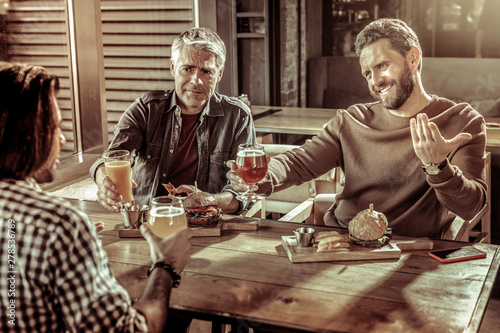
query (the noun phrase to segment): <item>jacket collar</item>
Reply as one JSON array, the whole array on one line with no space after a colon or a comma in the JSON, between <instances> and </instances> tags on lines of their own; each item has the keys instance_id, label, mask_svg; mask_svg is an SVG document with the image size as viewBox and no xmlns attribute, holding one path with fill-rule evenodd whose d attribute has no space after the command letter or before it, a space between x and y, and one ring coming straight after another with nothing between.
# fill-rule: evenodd
<instances>
[{"instance_id":1,"label":"jacket collar","mask_svg":"<svg viewBox=\"0 0 500 333\"><path fill-rule=\"evenodd\" d=\"M224 116L224 112L221 105L222 98L216 91L210 99L208 103L206 103L201 113L202 113L203 117L205 115L212 117L220 116ZM180 107L177 103L177 97L174 90L170 90L171 97L170 105L168 109L169 112L174 110L178 107L180 111Z\"/></svg>"}]
</instances>

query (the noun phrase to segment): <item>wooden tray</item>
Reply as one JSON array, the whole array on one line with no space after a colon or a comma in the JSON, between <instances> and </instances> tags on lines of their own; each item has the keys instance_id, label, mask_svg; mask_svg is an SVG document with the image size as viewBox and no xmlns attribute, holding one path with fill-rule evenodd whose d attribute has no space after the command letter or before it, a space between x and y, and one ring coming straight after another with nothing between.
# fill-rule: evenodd
<instances>
[{"instance_id":1,"label":"wooden tray","mask_svg":"<svg viewBox=\"0 0 500 333\"><path fill-rule=\"evenodd\" d=\"M369 248L357 245L351 243L349 249L345 249L334 252L317 252L317 248L311 247L298 247L296 241L295 236L282 236L282 245L289 259L292 263L309 262L336 261L361 260L384 259L398 259L401 255L401 250L395 245L389 243L379 248Z\"/></svg>"},{"instance_id":2,"label":"wooden tray","mask_svg":"<svg viewBox=\"0 0 500 333\"><path fill-rule=\"evenodd\" d=\"M193 237L221 236L221 230L242 231L251 231L258 230L259 225L257 220L245 222L233 220L227 221L219 220L216 225L210 226L189 226L193 232ZM126 229L122 224L118 229L118 236L122 238L143 238L143 237L139 229Z\"/></svg>"}]
</instances>

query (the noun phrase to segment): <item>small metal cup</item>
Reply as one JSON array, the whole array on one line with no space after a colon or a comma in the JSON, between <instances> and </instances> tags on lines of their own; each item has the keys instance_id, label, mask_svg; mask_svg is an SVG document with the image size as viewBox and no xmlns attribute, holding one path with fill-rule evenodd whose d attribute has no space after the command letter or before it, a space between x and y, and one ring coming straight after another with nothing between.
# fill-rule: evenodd
<instances>
[{"instance_id":1,"label":"small metal cup","mask_svg":"<svg viewBox=\"0 0 500 333\"><path fill-rule=\"evenodd\" d=\"M294 233L297 241L297 245L300 247L307 247L312 246L313 239L313 235L315 231L315 229L308 227L299 227L294 230Z\"/></svg>"},{"instance_id":2,"label":"small metal cup","mask_svg":"<svg viewBox=\"0 0 500 333\"><path fill-rule=\"evenodd\" d=\"M150 207L148 205L144 205L134 204L129 208L125 209L121 207L120 212L126 229L138 229L142 223L147 222L148 215Z\"/></svg>"}]
</instances>

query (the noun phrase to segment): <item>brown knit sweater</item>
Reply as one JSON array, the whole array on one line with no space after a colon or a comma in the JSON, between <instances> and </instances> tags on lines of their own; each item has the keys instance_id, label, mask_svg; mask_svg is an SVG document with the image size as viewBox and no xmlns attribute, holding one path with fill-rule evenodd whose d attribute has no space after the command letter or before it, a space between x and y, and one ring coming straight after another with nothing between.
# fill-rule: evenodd
<instances>
[{"instance_id":1,"label":"brown knit sweater","mask_svg":"<svg viewBox=\"0 0 500 333\"><path fill-rule=\"evenodd\" d=\"M359 212L373 203L376 210L385 214L396 235L440 237L449 211L469 220L476 215L485 203L486 187L484 170L486 133L484 118L467 104L458 104L443 98L432 96L432 100L421 112L427 114L432 122L436 124L445 138L450 139L462 132L469 132L474 138L462 143L460 147L448 155L449 162L438 176L427 176L422 169L422 163L414 152L410 131L410 118L394 116L379 103L359 104L338 112L319 134L299 148L271 159L268 175L260 185L260 192L269 194L315 178L335 167L341 167L345 175L345 187L325 216L325 224L346 227L350 220Z\"/></svg>"}]
</instances>

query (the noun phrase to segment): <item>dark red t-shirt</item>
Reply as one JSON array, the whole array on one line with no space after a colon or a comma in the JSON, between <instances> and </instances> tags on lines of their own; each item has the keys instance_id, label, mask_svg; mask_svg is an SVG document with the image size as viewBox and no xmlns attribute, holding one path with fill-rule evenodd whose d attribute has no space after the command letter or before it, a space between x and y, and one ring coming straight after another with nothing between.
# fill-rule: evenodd
<instances>
[{"instance_id":1,"label":"dark red t-shirt","mask_svg":"<svg viewBox=\"0 0 500 333\"><path fill-rule=\"evenodd\" d=\"M196 133L199 123L199 114L191 115L182 114L182 127L177 149L174 158L170 173L167 177L167 181L171 183L176 187L184 184L189 185L193 185L196 178L198 163L198 150L196 137Z\"/></svg>"}]
</instances>

